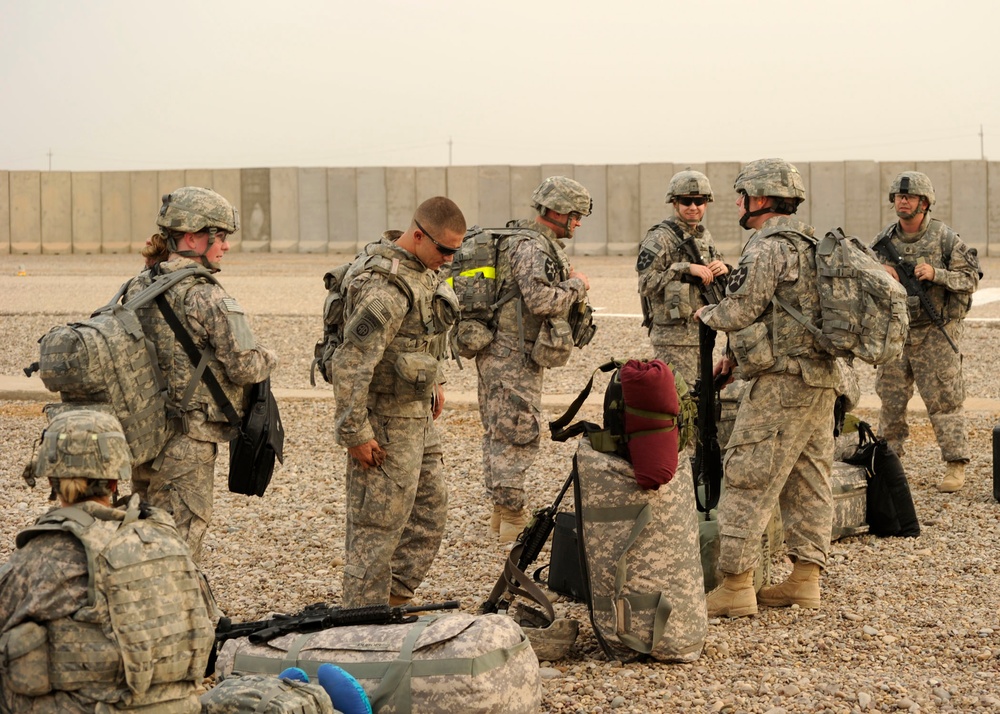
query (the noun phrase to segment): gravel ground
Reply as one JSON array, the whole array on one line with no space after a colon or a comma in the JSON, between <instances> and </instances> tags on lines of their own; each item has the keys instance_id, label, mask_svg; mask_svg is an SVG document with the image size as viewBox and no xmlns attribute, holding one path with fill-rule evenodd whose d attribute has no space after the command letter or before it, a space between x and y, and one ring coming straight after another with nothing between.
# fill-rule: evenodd
<instances>
[{"instance_id":1,"label":"gravel ground","mask_svg":"<svg viewBox=\"0 0 1000 714\"><path fill-rule=\"evenodd\" d=\"M583 605L562 603L556 609L583 622L580 638L568 660L543 664L544 712L837 712L911 710L1000 711L1000 554L1000 505L991 497L991 432L1000 412L975 412L967 420L973 455L966 488L954 495L940 495L933 487L944 469L926 416L911 416L913 437L905 463L923 531L918 539L849 538L836 543L824 578L822 610L777 609L735 621L711 621L704 656L691 665L606 662L595 641ZM204 566L221 607L235 619L258 619L273 611L290 612L316 601L339 602L343 557L344 453L330 437L334 406L324 385L313 398L286 399L281 405L287 432L286 459L263 500L229 494L220 468L213 526L206 538ZM35 339L52 325L79 317L106 300L137 262L130 256L0 256L0 375L13 375L36 356ZM488 516L478 455L480 428L475 408L455 403L442 416L451 489L449 520L442 551L417 597L423 601L460 600L464 610L474 611L497 580L504 551L486 538ZM311 347L319 330L320 272L338 263L336 256L233 255L221 279L252 315L259 339L278 351L283 361L274 381L281 388L307 388ZM14 535L49 507L44 489L28 490L18 476L44 423L39 402L0 401L0 493L11 510L0 524L0 559L12 551ZM595 342L564 367L547 375L546 393L575 394L598 364L613 356L650 357L651 350L634 317L601 317ZM594 304L613 314L637 312L632 264L629 258L579 258L577 264L592 277ZM968 396L1000 398L1000 377L988 366L1000 347L1000 330L992 323L970 324L965 341ZM546 443L531 477L534 506L553 498L568 472L574 445ZM449 368L449 391L475 390L474 368ZM862 390L873 394L873 370L862 369ZM994 317L995 305L975 308L974 317ZM986 261L987 275L1000 274L1000 259ZM791 568L785 560L775 564L780 577ZM859 416L874 423L878 415L868 409ZM29 276L13 277L20 264ZM586 418L600 420L590 408Z\"/></svg>"}]
</instances>

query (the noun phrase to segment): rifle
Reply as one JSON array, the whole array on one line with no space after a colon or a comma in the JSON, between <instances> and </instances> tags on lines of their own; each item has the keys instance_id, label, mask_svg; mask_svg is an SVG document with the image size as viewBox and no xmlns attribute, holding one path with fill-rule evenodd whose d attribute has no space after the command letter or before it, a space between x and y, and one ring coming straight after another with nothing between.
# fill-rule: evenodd
<instances>
[{"instance_id":1,"label":"rifle","mask_svg":"<svg viewBox=\"0 0 1000 714\"><path fill-rule=\"evenodd\" d=\"M507 559L504 569L487 599L479 609L482 614L495 613L508 610L515 594L527 595L547 609L550 621L554 620L554 612L547 598L526 573L548 540L555 525L555 519L560 503L574 480L575 469L567 479L552 504L535 511L532 519L519 536Z\"/></svg>"},{"instance_id":2,"label":"rifle","mask_svg":"<svg viewBox=\"0 0 1000 714\"><path fill-rule=\"evenodd\" d=\"M904 287L908 295L918 297L921 305L933 323L942 333L955 353L960 353L959 349L945 329L945 321L936 309L914 273L915 265L904 261L891 241L891 233L886 233L873 245L873 249L892 263L896 271L900 282Z\"/></svg>"},{"instance_id":3,"label":"rifle","mask_svg":"<svg viewBox=\"0 0 1000 714\"><path fill-rule=\"evenodd\" d=\"M451 600L443 603L408 606L375 605L353 608L329 607L324 603L316 603L308 606L295 615L278 614L268 620L234 623L227 617L221 618L216 628L215 637L216 646L230 639L247 637L252 644L262 644L288 633L308 633L341 626L409 623L417 620L416 612L459 609L459 601Z\"/></svg>"},{"instance_id":4,"label":"rifle","mask_svg":"<svg viewBox=\"0 0 1000 714\"><path fill-rule=\"evenodd\" d=\"M717 505L720 495L723 472L721 447L718 442L718 428L716 420L716 395L729 375L720 375L717 379L713 374L713 355L716 338L716 331L699 321L699 376L694 386L698 407L698 435L693 472L697 509L707 515ZM724 291L715 279L708 286L698 277L692 274L682 275L682 281L697 285L706 304L718 304L724 297ZM693 236L688 236L680 245L681 249L688 254L691 263L704 266L705 262L697 249ZM698 484L704 484L705 498L703 504L698 494Z\"/></svg>"}]
</instances>

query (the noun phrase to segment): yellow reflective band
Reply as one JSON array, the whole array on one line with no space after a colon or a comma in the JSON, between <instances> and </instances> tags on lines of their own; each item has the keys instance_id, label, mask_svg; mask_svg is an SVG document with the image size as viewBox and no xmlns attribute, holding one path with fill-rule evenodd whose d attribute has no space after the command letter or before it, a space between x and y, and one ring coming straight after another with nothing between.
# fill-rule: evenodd
<instances>
[{"instance_id":1,"label":"yellow reflective band","mask_svg":"<svg viewBox=\"0 0 1000 714\"><path fill-rule=\"evenodd\" d=\"M495 267L485 266L474 268L461 272L460 275L466 277L474 277L477 275L481 275L486 278L491 279L496 279L496 272Z\"/></svg>"}]
</instances>

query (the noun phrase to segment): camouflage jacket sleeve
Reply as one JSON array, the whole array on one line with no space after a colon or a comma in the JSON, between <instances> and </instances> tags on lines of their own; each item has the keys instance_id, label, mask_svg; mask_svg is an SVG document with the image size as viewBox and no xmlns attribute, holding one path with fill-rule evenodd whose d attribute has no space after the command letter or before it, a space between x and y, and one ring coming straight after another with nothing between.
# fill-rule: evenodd
<instances>
[{"instance_id":1,"label":"camouflage jacket sleeve","mask_svg":"<svg viewBox=\"0 0 1000 714\"><path fill-rule=\"evenodd\" d=\"M384 356L386 349L398 332L409 309L408 299L399 289L378 274L364 274L355 279L349 289L354 307L344 327L345 340L336 350L332 359L332 368L335 399L335 436L338 443L347 448L363 444L375 437L368 419L368 396L375 369Z\"/></svg>"},{"instance_id":2,"label":"camouflage jacket sleeve","mask_svg":"<svg viewBox=\"0 0 1000 714\"><path fill-rule=\"evenodd\" d=\"M239 385L250 385L261 381L270 375L277 362L277 357L272 351L257 345L244 310L235 299L229 296L221 286L208 283L199 283L189 290L185 299L185 310L196 340L202 344L206 341L211 344L230 381Z\"/></svg>"},{"instance_id":3,"label":"camouflage jacket sleeve","mask_svg":"<svg viewBox=\"0 0 1000 714\"><path fill-rule=\"evenodd\" d=\"M585 299L587 292L583 281L577 277L559 281L561 267L533 240L521 240L513 247L510 256L512 274L519 288L525 305L532 314L544 317L549 317L566 315L575 303Z\"/></svg>"},{"instance_id":4,"label":"camouflage jacket sleeve","mask_svg":"<svg viewBox=\"0 0 1000 714\"><path fill-rule=\"evenodd\" d=\"M639 255L637 259L638 289L641 296L651 298L659 295L668 284L681 279L682 275L690 273L690 259L676 246L676 241L671 239L671 235L661 228L652 228L646 235L640 246Z\"/></svg>"},{"instance_id":5,"label":"camouflage jacket sleeve","mask_svg":"<svg viewBox=\"0 0 1000 714\"><path fill-rule=\"evenodd\" d=\"M965 244L957 234L953 234L954 242L951 252L945 255L948 269L940 268L936 270L932 282L943 287L952 292L962 294L970 294L975 292L978 288L980 268L977 254Z\"/></svg>"},{"instance_id":6,"label":"camouflage jacket sleeve","mask_svg":"<svg viewBox=\"0 0 1000 714\"><path fill-rule=\"evenodd\" d=\"M0 577L0 633L26 621L46 622L71 615L86 604L88 595L88 575L85 551L82 544L72 536L62 533L37 535L25 547L14 552Z\"/></svg>"},{"instance_id":7,"label":"camouflage jacket sleeve","mask_svg":"<svg viewBox=\"0 0 1000 714\"><path fill-rule=\"evenodd\" d=\"M711 328L727 332L733 332L745 328L757 320L767 309L780 283L798 280L798 264L796 252L791 243L775 235L761 240L751 240L738 265L730 276L725 298L718 304L705 307L700 316L702 321Z\"/></svg>"}]
</instances>

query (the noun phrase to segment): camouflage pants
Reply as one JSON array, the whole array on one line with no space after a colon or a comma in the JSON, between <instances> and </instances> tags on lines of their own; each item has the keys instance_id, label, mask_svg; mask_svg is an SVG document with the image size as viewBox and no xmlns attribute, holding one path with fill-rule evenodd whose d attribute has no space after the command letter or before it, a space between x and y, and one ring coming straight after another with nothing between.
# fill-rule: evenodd
<instances>
[{"instance_id":1,"label":"camouflage pants","mask_svg":"<svg viewBox=\"0 0 1000 714\"><path fill-rule=\"evenodd\" d=\"M682 345L654 345L654 357L673 366L676 372L683 377L688 386L692 388L699 375L699 345L692 346Z\"/></svg>"},{"instance_id":2,"label":"camouflage pants","mask_svg":"<svg viewBox=\"0 0 1000 714\"><path fill-rule=\"evenodd\" d=\"M961 355L954 352L939 329L933 325L911 328L901 359L879 367L876 380L876 391L881 401L879 421L880 433L900 456L904 454L904 442L910 433L906 418L907 405L913 394L915 383L924 402L944 461L969 461L964 411L965 394ZM963 322L953 321L944 325L955 344L961 346Z\"/></svg>"},{"instance_id":3,"label":"camouflage pants","mask_svg":"<svg viewBox=\"0 0 1000 714\"><path fill-rule=\"evenodd\" d=\"M760 559L761 539L776 507L780 504L788 552L793 559L825 565L830 544L833 514L833 499L831 489L834 389L810 387L797 374L763 374L749 382L742 398L724 460L725 486L719 505L720 547L719 568L726 573L738 574L754 568Z\"/></svg>"},{"instance_id":4,"label":"camouflage pants","mask_svg":"<svg viewBox=\"0 0 1000 714\"><path fill-rule=\"evenodd\" d=\"M424 578L438 552L443 536L447 514L447 490L442 471L442 450L438 433L430 416L423 418L386 416L372 413L370 420L376 439L386 450L387 456L382 467L367 469L350 458L347 469L347 498L346 551L343 581L343 606L350 607L388 603L390 593L400 597L411 597Z\"/></svg>"},{"instance_id":5,"label":"camouflage pants","mask_svg":"<svg viewBox=\"0 0 1000 714\"><path fill-rule=\"evenodd\" d=\"M201 546L212 516L214 479L217 448L215 443L197 440L179 433L170 440L164 450L164 458L160 469L154 472L149 463L138 467L132 473L132 490L148 503L170 513L176 524L178 532L188 544L195 562L200 560Z\"/></svg>"},{"instance_id":6,"label":"camouflage pants","mask_svg":"<svg viewBox=\"0 0 1000 714\"><path fill-rule=\"evenodd\" d=\"M526 476L537 458L542 425L541 404L544 370L519 351L492 345L477 357L478 387L478 403L483 426L482 449L485 487L495 503L515 510L526 506L525 486Z\"/></svg>"}]
</instances>

